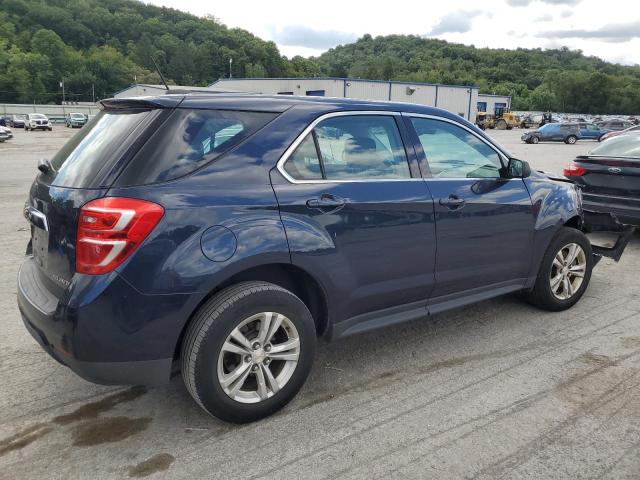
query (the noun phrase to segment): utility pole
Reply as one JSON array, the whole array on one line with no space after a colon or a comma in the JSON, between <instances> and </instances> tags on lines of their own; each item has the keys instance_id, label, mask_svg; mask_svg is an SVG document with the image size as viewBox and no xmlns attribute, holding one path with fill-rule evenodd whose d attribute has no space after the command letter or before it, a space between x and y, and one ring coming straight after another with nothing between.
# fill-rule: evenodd
<instances>
[{"instance_id":1,"label":"utility pole","mask_svg":"<svg viewBox=\"0 0 640 480\"><path fill-rule=\"evenodd\" d=\"M230 56L229 63L229 79L233 78L232 77L232 61L233 61L231 57Z\"/></svg>"},{"instance_id":2,"label":"utility pole","mask_svg":"<svg viewBox=\"0 0 640 480\"><path fill-rule=\"evenodd\" d=\"M92 101L95 105L95 87L93 83L92 86Z\"/></svg>"},{"instance_id":3,"label":"utility pole","mask_svg":"<svg viewBox=\"0 0 640 480\"><path fill-rule=\"evenodd\" d=\"M65 115L65 94L64 83L64 79L62 79L61 83L60 81L60 86L62 89L62 105L63 115Z\"/></svg>"}]
</instances>

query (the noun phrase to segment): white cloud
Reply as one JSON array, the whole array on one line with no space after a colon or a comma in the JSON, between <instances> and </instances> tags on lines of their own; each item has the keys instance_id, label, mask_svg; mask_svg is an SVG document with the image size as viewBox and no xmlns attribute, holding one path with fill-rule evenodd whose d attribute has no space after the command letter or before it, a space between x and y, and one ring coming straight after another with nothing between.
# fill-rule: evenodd
<instances>
[{"instance_id":1,"label":"white cloud","mask_svg":"<svg viewBox=\"0 0 640 480\"><path fill-rule=\"evenodd\" d=\"M564 5L573 6L577 5L584 0L537 0L542 3L545 3L551 5ZM506 0L507 4L514 7L523 7L528 6L536 1L536 0Z\"/></svg>"},{"instance_id":2,"label":"white cloud","mask_svg":"<svg viewBox=\"0 0 640 480\"><path fill-rule=\"evenodd\" d=\"M279 45L304 47L314 49L327 49L335 46L339 44L349 43L357 40L357 35L351 33L332 30L317 30L301 25L287 25L272 32L272 39Z\"/></svg>"},{"instance_id":3,"label":"white cloud","mask_svg":"<svg viewBox=\"0 0 640 480\"><path fill-rule=\"evenodd\" d=\"M438 24L431 30L430 35L440 35L446 33L465 33L471 30L473 18L483 13L478 10L474 11L456 11L448 14L441 18Z\"/></svg>"},{"instance_id":4,"label":"white cloud","mask_svg":"<svg viewBox=\"0 0 640 480\"><path fill-rule=\"evenodd\" d=\"M640 16L637 8L628 8L638 0L608 0L604 9L601 0L485 0L448 0L444 2L428 2L413 0L395 0L389 4L350 2L342 0L325 0L320 4L309 6L293 0L235 2L212 2L208 0L144 0L148 3L176 8L201 16L211 14L230 27L243 28L264 39L275 41L282 53L290 57L296 55L308 56L321 54L326 49L368 33L372 35L407 34L423 35L438 31L438 38L453 42L492 48L545 48L551 39L547 33L564 34L552 40L573 49L581 49L586 54L629 64L640 63L640 39L627 34L617 37L616 43L608 41L613 35L604 33L589 34L606 26L620 24L622 11L626 14L629 23ZM467 19L456 17L455 12L477 12L479 8L493 15L479 14ZM536 19L551 13L554 19L542 22ZM569 31L586 32L586 36L570 36ZM571 13L570 18L562 17L564 11ZM509 35L510 30L515 30L515 34Z\"/></svg>"},{"instance_id":5,"label":"white cloud","mask_svg":"<svg viewBox=\"0 0 640 480\"><path fill-rule=\"evenodd\" d=\"M553 18L554 17L550 14L543 14L535 19L536 22L547 22L552 20Z\"/></svg>"},{"instance_id":6,"label":"white cloud","mask_svg":"<svg viewBox=\"0 0 640 480\"><path fill-rule=\"evenodd\" d=\"M608 42L623 42L638 38L640 38L640 19L633 22L613 24L608 24L598 28L592 29L573 29L544 31L537 35L543 38L551 38L564 39L568 38L589 39L596 39Z\"/></svg>"}]
</instances>

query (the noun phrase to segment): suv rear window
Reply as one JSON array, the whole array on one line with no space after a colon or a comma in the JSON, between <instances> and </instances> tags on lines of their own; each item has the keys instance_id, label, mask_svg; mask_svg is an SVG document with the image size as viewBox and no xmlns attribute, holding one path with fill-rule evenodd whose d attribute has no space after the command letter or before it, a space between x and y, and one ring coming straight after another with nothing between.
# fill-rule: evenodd
<instances>
[{"instance_id":1,"label":"suv rear window","mask_svg":"<svg viewBox=\"0 0 640 480\"><path fill-rule=\"evenodd\" d=\"M186 175L223 154L243 141L274 118L278 114L260 112L213 110L177 109L167 120L149 139L129 164L116 182L120 186L125 186L163 182Z\"/></svg>"},{"instance_id":2,"label":"suv rear window","mask_svg":"<svg viewBox=\"0 0 640 480\"><path fill-rule=\"evenodd\" d=\"M51 165L55 171L51 184L56 186L80 188L88 188L94 186L100 172L109 167L118 159L116 153L131 133L152 111L148 110L116 111L103 110L99 113L65 144L51 160Z\"/></svg>"}]
</instances>

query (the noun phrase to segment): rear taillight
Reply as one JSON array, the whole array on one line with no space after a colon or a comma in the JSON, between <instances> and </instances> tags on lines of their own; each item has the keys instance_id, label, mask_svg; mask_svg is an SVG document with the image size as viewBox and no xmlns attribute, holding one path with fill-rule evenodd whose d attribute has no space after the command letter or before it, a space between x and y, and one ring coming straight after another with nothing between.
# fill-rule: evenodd
<instances>
[{"instance_id":1,"label":"rear taillight","mask_svg":"<svg viewBox=\"0 0 640 480\"><path fill-rule=\"evenodd\" d=\"M572 161L567 166L563 171L563 175L566 177L576 177L585 175L588 171L586 169L576 163Z\"/></svg>"},{"instance_id":2,"label":"rear taillight","mask_svg":"<svg viewBox=\"0 0 640 480\"><path fill-rule=\"evenodd\" d=\"M76 269L78 273L98 275L110 272L123 262L145 239L157 224L164 214L163 206L151 202L130 198L107 197L88 202L81 208L78 225L76 251Z\"/></svg>"}]
</instances>

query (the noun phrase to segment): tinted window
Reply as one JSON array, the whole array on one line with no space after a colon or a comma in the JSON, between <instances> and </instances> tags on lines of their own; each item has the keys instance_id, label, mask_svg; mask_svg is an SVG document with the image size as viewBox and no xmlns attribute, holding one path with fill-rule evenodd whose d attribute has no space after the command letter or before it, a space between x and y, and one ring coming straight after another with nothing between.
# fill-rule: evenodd
<instances>
[{"instance_id":1,"label":"tinted window","mask_svg":"<svg viewBox=\"0 0 640 480\"><path fill-rule=\"evenodd\" d=\"M594 156L630 157L636 157L640 158L640 135L634 135L623 135L611 138L602 143L589 152L589 155Z\"/></svg>"},{"instance_id":2,"label":"tinted window","mask_svg":"<svg viewBox=\"0 0 640 480\"><path fill-rule=\"evenodd\" d=\"M395 120L392 116L374 115L335 116L321 122L315 129L326 178L332 180L393 179L411 177L406 154Z\"/></svg>"},{"instance_id":3,"label":"tinted window","mask_svg":"<svg viewBox=\"0 0 640 480\"><path fill-rule=\"evenodd\" d=\"M498 153L474 135L460 127L447 122L421 118L412 118L411 120L416 131L425 154L432 176L439 178L499 178L502 164Z\"/></svg>"},{"instance_id":4,"label":"tinted window","mask_svg":"<svg viewBox=\"0 0 640 480\"><path fill-rule=\"evenodd\" d=\"M55 177L52 181L52 185L82 188L91 187L99 172L109 163L118 159L113 158L117 146L121 145L139 123L150 114L150 110L138 110L136 111L102 111L65 144L63 148L52 158L51 163L55 171Z\"/></svg>"},{"instance_id":5,"label":"tinted window","mask_svg":"<svg viewBox=\"0 0 640 480\"><path fill-rule=\"evenodd\" d=\"M301 144L287 161L284 168L295 179L359 180L376 179L398 179L411 177L406 153L394 117L386 115L349 115L333 117L319 123ZM319 150L318 154L314 140L314 134Z\"/></svg>"},{"instance_id":6,"label":"tinted window","mask_svg":"<svg viewBox=\"0 0 640 480\"><path fill-rule=\"evenodd\" d=\"M320 166L320 163L313 137L310 133L289 158L284 167L285 171L293 178L299 180L317 180L323 178Z\"/></svg>"},{"instance_id":7,"label":"tinted window","mask_svg":"<svg viewBox=\"0 0 640 480\"><path fill-rule=\"evenodd\" d=\"M242 112L236 111L178 109L171 116L151 137L125 170L117 182L120 185L134 185L168 181L187 174L215 159L241 142L276 116L272 113Z\"/></svg>"}]
</instances>

